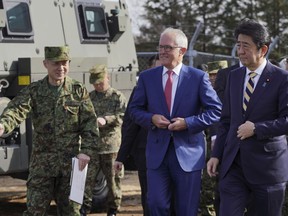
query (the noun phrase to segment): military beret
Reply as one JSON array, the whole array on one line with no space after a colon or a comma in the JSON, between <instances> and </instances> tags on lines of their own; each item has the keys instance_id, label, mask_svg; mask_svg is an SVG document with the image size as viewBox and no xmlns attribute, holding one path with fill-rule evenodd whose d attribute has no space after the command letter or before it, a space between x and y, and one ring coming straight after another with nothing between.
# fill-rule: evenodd
<instances>
[{"instance_id":1,"label":"military beret","mask_svg":"<svg viewBox=\"0 0 288 216\"><path fill-rule=\"evenodd\" d=\"M208 73L211 74L215 74L217 73L219 69L227 68L228 66L228 62L225 60L221 60L223 61L219 61L209 62L207 63L208 67Z\"/></svg>"},{"instance_id":2,"label":"military beret","mask_svg":"<svg viewBox=\"0 0 288 216\"><path fill-rule=\"evenodd\" d=\"M70 60L69 51L69 47L67 46L58 46L56 47L45 47L45 59L53 61L65 61Z\"/></svg>"},{"instance_id":3,"label":"military beret","mask_svg":"<svg viewBox=\"0 0 288 216\"><path fill-rule=\"evenodd\" d=\"M108 72L107 66L103 64L99 65L97 65L90 69L90 84L96 84L102 82L104 80L105 76Z\"/></svg>"}]
</instances>

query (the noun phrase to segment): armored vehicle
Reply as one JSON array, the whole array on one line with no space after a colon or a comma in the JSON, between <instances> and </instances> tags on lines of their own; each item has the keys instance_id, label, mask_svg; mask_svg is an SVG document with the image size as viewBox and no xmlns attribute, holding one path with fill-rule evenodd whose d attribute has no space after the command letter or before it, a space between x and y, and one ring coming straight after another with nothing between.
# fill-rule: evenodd
<instances>
[{"instance_id":1,"label":"armored vehicle","mask_svg":"<svg viewBox=\"0 0 288 216\"><path fill-rule=\"evenodd\" d=\"M68 45L70 49L71 59L69 76L84 83L89 91L93 89L89 82L89 69L96 64L106 64L109 70L111 86L122 91L128 100L131 91L136 82L136 74L138 67L136 52L126 2L122 0L0 0L0 113L4 109L9 101L23 88L32 82L42 78L48 73L43 64L45 46L59 46ZM0 139L0 175L13 175L28 171L29 155L32 144L32 136L33 130L31 122L28 118L8 136Z\"/></svg>"}]
</instances>

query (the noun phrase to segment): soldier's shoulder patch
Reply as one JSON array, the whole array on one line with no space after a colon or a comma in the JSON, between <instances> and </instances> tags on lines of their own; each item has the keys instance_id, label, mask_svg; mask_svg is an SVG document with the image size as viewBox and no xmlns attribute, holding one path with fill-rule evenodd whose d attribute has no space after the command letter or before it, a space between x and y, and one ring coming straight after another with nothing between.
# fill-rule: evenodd
<instances>
[{"instance_id":1,"label":"soldier's shoulder patch","mask_svg":"<svg viewBox=\"0 0 288 216\"><path fill-rule=\"evenodd\" d=\"M84 84L76 80L72 79L72 85L76 87L80 87L83 88Z\"/></svg>"},{"instance_id":2,"label":"soldier's shoulder patch","mask_svg":"<svg viewBox=\"0 0 288 216\"><path fill-rule=\"evenodd\" d=\"M112 88L112 94L116 94L118 96L123 96L123 93L120 91L116 89Z\"/></svg>"}]
</instances>

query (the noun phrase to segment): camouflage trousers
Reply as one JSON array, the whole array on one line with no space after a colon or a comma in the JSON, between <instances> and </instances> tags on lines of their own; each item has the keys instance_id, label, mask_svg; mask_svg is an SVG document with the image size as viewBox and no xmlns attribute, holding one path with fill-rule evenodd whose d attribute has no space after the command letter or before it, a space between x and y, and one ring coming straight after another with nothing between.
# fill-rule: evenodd
<instances>
[{"instance_id":1,"label":"camouflage trousers","mask_svg":"<svg viewBox=\"0 0 288 216\"><path fill-rule=\"evenodd\" d=\"M217 216L217 213L219 209L219 193L217 193L218 182L218 177L214 177L212 178L208 175L207 170L205 167L202 172L202 176L200 202L201 216ZM206 151L207 149L206 156L206 162L209 160L211 152L211 142L210 137L208 140L207 138L207 142ZM209 131L208 134L209 136Z\"/></svg>"},{"instance_id":2,"label":"camouflage trousers","mask_svg":"<svg viewBox=\"0 0 288 216\"><path fill-rule=\"evenodd\" d=\"M62 177L47 177L35 176L29 175L27 183L27 210L23 214L23 216L44 216L48 215L47 211L49 210L50 204L53 199L54 199L57 205L57 216L76 216L80 215L79 210L81 206L74 202L69 200L70 188L70 176L66 177L60 176Z\"/></svg>"},{"instance_id":3,"label":"camouflage trousers","mask_svg":"<svg viewBox=\"0 0 288 216\"><path fill-rule=\"evenodd\" d=\"M204 169L203 170L202 178L201 193L200 200L201 216L216 216L215 205L214 207L215 199L215 195L216 179L208 176L206 168Z\"/></svg>"},{"instance_id":4,"label":"camouflage trousers","mask_svg":"<svg viewBox=\"0 0 288 216\"><path fill-rule=\"evenodd\" d=\"M93 190L96 184L97 179L97 175L99 171L99 159L100 158L96 157L89 161L87 175L85 186L85 190L83 204L82 208L86 209L85 210L84 212L86 213L90 213L92 206ZM96 159L98 160L95 160Z\"/></svg>"},{"instance_id":5,"label":"camouflage trousers","mask_svg":"<svg viewBox=\"0 0 288 216\"><path fill-rule=\"evenodd\" d=\"M124 174L124 170L123 168L121 172L115 174L114 163L114 162L117 156L117 153L112 153L110 154L100 154L99 157L99 163L100 167L106 178L107 184L108 190L109 188L107 199L107 205L108 209L110 208L115 209L119 209L121 205L122 196L121 183L121 178L123 178Z\"/></svg>"}]
</instances>

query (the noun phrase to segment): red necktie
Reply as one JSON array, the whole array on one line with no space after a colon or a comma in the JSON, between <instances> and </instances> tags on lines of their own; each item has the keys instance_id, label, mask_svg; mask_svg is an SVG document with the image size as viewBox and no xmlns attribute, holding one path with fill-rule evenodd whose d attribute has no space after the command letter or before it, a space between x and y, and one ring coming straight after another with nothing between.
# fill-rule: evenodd
<instances>
[{"instance_id":1,"label":"red necktie","mask_svg":"<svg viewBox=\"0 0 288 216\"><path fill-rule=\"evenodd\" d=\"M172 95L172 91L173 75L173 71L167 71L168 79L167 79L164 91L167 105L168 107L169 113L171 110L171 105Z\"/></svg>"}]
</instances>

